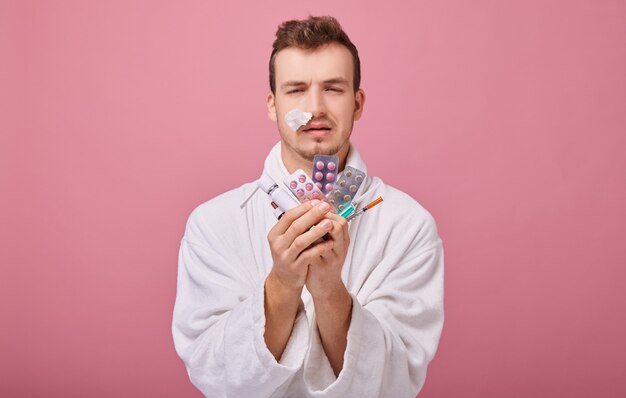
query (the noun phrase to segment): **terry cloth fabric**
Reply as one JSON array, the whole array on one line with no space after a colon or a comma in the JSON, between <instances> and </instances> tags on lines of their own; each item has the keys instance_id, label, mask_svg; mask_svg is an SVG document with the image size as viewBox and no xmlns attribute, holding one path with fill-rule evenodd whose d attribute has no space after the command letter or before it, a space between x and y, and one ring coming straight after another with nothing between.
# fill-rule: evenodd
<instances>
[{"instance_id":1,"label":"terry cloth fabric","mask_svg":"<svg viewBox=\"0 0 626 398\"><path fill-rule=\"evenodd\" d=\"M184 362L191 381L206 397L399 397L414 398L424 384L428 364L436 352L443 324L443 289L444 263L442 242L431 214L408 195L383 183L379 178L367 176L359 191L362 206L382 195L384 202L349 224L350 243L342 272L342 279L352 297L353 304L343 368L336 378L324 351L316 325L312 297L304 288L302 295L303 305L298 314L288 343L280 361L276 361L264 342L264 282L273 265L267 235L276 222L268 195L258 190L242 210L239 205L256 189L256 182L248 183L201 204L190 214L180 246L177 290L172 329L176 351ZM264 171L280 185L288 173L282 161L279 142L272 149L265 162ZM352 144L346 164L366 172L367 167Z\"/></svg>"}]
</instances>

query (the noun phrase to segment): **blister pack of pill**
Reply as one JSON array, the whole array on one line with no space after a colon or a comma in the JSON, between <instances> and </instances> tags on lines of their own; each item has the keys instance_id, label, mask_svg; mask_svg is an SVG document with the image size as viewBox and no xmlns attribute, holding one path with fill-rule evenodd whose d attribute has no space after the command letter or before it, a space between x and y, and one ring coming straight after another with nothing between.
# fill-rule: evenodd
<instances>
[{"instance_id":1,"label":"blister pack of pill","mask_svg":"<svg viewBox=\"0 0 626 398\"><path fill-rule=\"evenodd\" d=\"M338 161L338 157L326 155L315 155L313 162L313 168L312 179L320 190L326 195L333 190L337 175L337 171L339 166Z\"/></svg>"},{"instance_id":2,"label":"blister pack of pill","mask_svg":"<svg viewBox=\"0 0 626 398\"><path fill-rule=\"evenodd\" d=\"M301 203L314 199L324 199L325 195L311 179L302 169L298 169L297 171L285 178L284 183L287 187L296 197Z\"/></svg>"},{"instance_id":3,"label":"blister pack of pill","mask_svg":"<svg viewBox=\"0 0 626 398\"><path fill-rule=\"evenodd\" d=\"M358 190L365 179L366 175L365 173L351 166L346 166L342 173L339 175L332 191L326 195L326 196L329 201L337 210L341 214L342 212L354 199Z\"/></svg>"}]
</instances>

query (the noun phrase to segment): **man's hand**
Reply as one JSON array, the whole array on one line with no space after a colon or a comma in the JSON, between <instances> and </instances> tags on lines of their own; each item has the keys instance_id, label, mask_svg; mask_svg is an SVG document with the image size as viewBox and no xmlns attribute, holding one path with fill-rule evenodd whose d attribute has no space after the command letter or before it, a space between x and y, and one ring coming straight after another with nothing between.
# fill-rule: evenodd
<instances>
[{"instance_id":1,"label":"man's hand","mask_svg":"<svg viewBox=\"0 0 626 398\"><path fill-rule=\"evenodd\" d=\"M343 368L343 362L347 345L347 335L351 321L352 299L341 278L341 274L349 244L348 222L342 217L336 214L329 213L325 216L333 223L333 227L329 234L333 243L332 250L327 251L310 262L306 285L313 298L315 308L316 322L324 350L334 372L337 378Z\"/></svg>"},{"instance_id":2,"label":"man's hand","mask_svg":"<svg viewBox=\"0 0 626 398\"><path fill-rule=\"evenodd\" d=\"M310 259L309 268L306 280L306 285L308 290L314 298L328 298L336 294L337 291L345 288L341 279L341 272L345 260L350 239L348 229L348 223L345 218L336 214L330 212L326 214L326 219L332 223L332 228L329 232L330 237L329 241L332 241L332 249L325 251L318 256Z\"/></svg>"},{"instance_id":3,"label":"man's hand","mask_svg":"<svg viewBox=\"0 0 626 398\"><path fill-rule=\"evenodd\" d=\"M330 207L328 203L315 200L300 205L286 212L276 225L269 232L268 239L273 262L272 270L266 279L265 288L265 311L266 321L264 338L267 346L278 362L281 357L290 335L301 300L301 291L307 279L309 264L332 250L335 241L332 239L311 245L334 228L331 220L324 220L325 216L329 213Z\"/></svg>"},{"instance_id":4,"label":"man's hand","mask_svg":"<svg viewBox=\"0 0 626 398\"><path fill-rule=\"evenodd\" d=\"M299 295L307 279L308 265L318 261L321 255L326 255L333 250L334 239L312 245L335 227L333 222L324 218L329 214L330 206L327 202L322 202L315 200L303 204L285 213L281 219L269 232L268 239L273 260L273 267L270 275L287 289L297 291Z\"/></svg>"}]
</instances>

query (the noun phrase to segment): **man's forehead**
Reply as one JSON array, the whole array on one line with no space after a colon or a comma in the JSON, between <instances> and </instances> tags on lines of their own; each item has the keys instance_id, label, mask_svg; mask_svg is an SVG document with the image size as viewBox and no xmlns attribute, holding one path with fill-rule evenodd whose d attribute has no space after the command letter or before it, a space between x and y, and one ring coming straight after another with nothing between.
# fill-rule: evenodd
<instances>
[{"instance_id":1,"label":"man's forehead","mask_svg":"<svg viewBox=\"0 0 626 398\"><path fill-rule=\"evenodd\" d=\"M280 51L276 56L274 61L274 65L276 73L276 81L279 86L287 82L307 82L312 80L319 81L324 81L333 80L337 83L340 79L351 83L353 78L354 69L351 53L347 48L339 44L332 43L312 50L293 47L289 47Z\"/></svg>"}]
</instances>

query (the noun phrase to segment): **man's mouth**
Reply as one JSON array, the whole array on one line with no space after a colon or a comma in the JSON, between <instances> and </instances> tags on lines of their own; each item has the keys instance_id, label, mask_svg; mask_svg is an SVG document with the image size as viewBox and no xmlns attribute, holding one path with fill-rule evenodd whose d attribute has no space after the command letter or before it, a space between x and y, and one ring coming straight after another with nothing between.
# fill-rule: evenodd
<instances>
[{"instance_id":1,"label":"man's mouth","mask_svg":"<svg viewBox=\"0 0 626 398\"><path fill-rule=\"evenodd\" d=\"M303 128L303 132L309 133L315 135L324 135L328 134L331 130L331 129L328 125L324 124L311 124Z\"/></svg>"}]
</instances>

